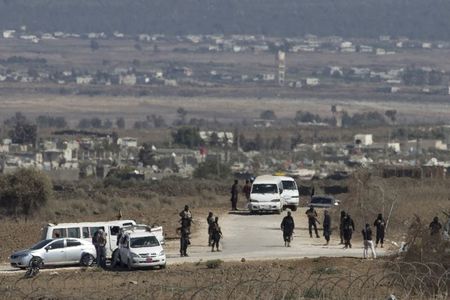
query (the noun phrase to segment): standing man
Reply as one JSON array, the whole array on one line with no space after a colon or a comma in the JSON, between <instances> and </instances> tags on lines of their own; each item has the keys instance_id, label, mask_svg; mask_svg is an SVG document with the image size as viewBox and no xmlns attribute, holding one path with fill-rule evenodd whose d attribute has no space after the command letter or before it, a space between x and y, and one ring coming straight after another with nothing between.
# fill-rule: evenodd
<instances>
[{"instance_id":1,"label":"standing man","mask_svg":"<svg viewBox=\"0 0 450 300\"><path fill-rule=\"evenodd\" d=\"M345 211L341 211L340 218L339 231L340 229L340 243L341 245L344 244L344 237L343 222L346 215L346 212Z\"/></svg>"},{"instance_id":2,"label":"standing man","mask_svg":"<svg viewBox=\"0 0 450 300\"><path fill-rule=\"evenodd\" d=\"M232 209L233 211L237 210L238 192L238 180L234 180L234 183L231 188L231 201Z\"/></svg>"},{"instance_id":3,"label":"standing man","mask_svg":"<svg viewBox=\"0 0 450 300\"><path fill-rule=\"evenodd\" d=\"M343 221L343 231L345 246L346 250L348 248L352 248L351 240L352 238L352 234L355 229L354 221L353 221L351 217L347 212L346 214Z\"/></svg>"},{"instance_id":4,"label":"standing man","mask_svg":"<svg viewBox=\"0 0 450 300\"><path fill-rule=\"evenodd\" d=\"M188 246L190 243L190 239L189 241L190 235L190 234L189 230L185 227L182 226L182 227L177 228L177 232L179 232L180 236L180 256L183 257L183 256L186 257L188 256L187 251Z\"/></svg>"},{"instance_id":5,"label":"standing man","mask_svg":"<svg viewBox=\"0 0 450 300\"><path fill-rule=\"evenodd\" d=\"M281 224L281 229L283 232L283 238L285 243L285 247L290 247L290 243L292 239L293 231L294 233L295 224L292 216L291 215L291 211L287 211L287 216L284 217Z\"/></svg>"},{"instance_id":6,"label":"standing man","mask_svg":"<svg viewBox=\"0 0 450 300\"><path fill-rule=\"evenodd\" d=\"M212 212L209 212L208 217L207 215L208 232L208 246L211 246L212 244L212 234L214 222L215 220Z\"/></svg>"},{"instance_id":7,"label":"standing man","mask_svg":"<svg viewBox=\"0 0 450 300\"><path fill-rule=\"evenodd\" d=\"M326 244L324 245L328 246L329 244L331 233L331 218L327 210L324 211L323 228L323 235L326 241Z\"/></svg>"},{"instance_id":8,"label":"standing man","mask_svg":"<svg viewBox=\"0 0 450 300\"><path fill-rule=\"evenodd\" d=\"M190 232L192 221L192 214L189 209L189 205L185 205L184 210L179 213L179 216L182 218L180 219L181 227L187 228L186 229Z\"/></svg>"},{"instance_id":9,"label":"standing man","mask_svg":"<svg viewBox=\"0 0 450 300\"><path fill-rule=\"evenodd\" d=\"M372 258L376 259L376 254L372 238L372 231L369 224L366 224L364 230L363 228L362 232L364 243L364 248L363 255L364 259L368 258L368 249L370 248L372 254Z\"/></svg>"},{"instance_id":10,"label":"standing man","mask_svg":"<svg viewBox=\"0 0 450 300\"><path fill-rule=\"evenodd\" d=\"M320 237L318 234L317 226L316 223L319 223L317 219L317 213L312 205L310 207L305 213L307 215L308 219L308 226L309 230L310 238L312 238L312 227L314 227L315 234L317 238L321 238Z\"/></svg>"},{"instance_id":11,"label":"standing man","mask_svg":"<svg viewBox=\"0 0 450 300\"><path fill-rule=\"evenodd\" d=\"M219 252L219 242L222 237L222 234L221 229L218 223L218 217L215 217L212 230L212 242L213 240L212 247L212 252L214 252L214 248L216 245L217 252Z\"/></svg>"},{"instance_id":12,"label":"standing man","mask_svg":"<svg viewBox=\"0 0 450 300\"><path fill-rule=\"evenodd\" d=\"M430 235L439 235L440 231L442 228L442 226L437 216L435 216L429 226L430 230Z\"/></svg>"},{"instance_id":13,"label":"standing man","mask_svg":"<svg viewBox=\"0 0 450 300\"><path fill-rule=\"evenodd\" d=\"M385 227L386 223L381 213L379 214L378 215L376 221L375 219L374 225L376 228L376 243L375 247L379 247L378 246L379 241L381 245L381 248L383 248L385 232Z\"/></svg>"},{"instance_id":14,"label":"standing man","mask_svg":"<svg viewBox=\"0 0 450 300\"><path fill-rule=\"evenodd\" d=\"M245 184L242 191L246 198L247 202L250 202L251 186L250 181L248 180L246 180Z\"/></svg>"},{"instance_id":15,"label":"standing man","mask_svg":"<svg viewBox=\"0 0 450 300\"><path fill-rule=\"evenodd\" d=\"M102 230L104 229L99 229L98 231L98 235L96 240L98 247L98 254L96 254L100 256L97 256L98 265L103 268L107 267L106 266L106 233Z\"/></svg>"}]
</instances>

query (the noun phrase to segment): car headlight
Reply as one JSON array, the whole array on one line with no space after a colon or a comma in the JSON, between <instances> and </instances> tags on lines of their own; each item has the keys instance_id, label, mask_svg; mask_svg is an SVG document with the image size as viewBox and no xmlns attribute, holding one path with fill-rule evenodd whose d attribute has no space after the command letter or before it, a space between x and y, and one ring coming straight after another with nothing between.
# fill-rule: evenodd
<instances>
[{"instance_id":1,"label":"car headlight","mask_svg":"<svg viewBox=\"0 0 450 300\"><path fill-rule=\"evenodd\" d=\"M159 254L159 256L163 256L165 253L163 249Z\"/></svg>"},{"instance_id":2,"label":"car headlight","mask_svg":"<svg viewBox=\"0 0 450 300\"><path fill-rule=\"evenodd\" d=\"M139 258L140 256L138 254L131 252L130 255L132 258Z\"/></svg>"},{"instance_id":3,"label":"car headlight","mask_svg":"<svg viewBox=\"0 0 450 300\"><path fill-rule=\"evenodd\" d=\"M280 202L280 199L274 199L272 200L270 201L272 202Z\"/></svg>"}]
</instances>

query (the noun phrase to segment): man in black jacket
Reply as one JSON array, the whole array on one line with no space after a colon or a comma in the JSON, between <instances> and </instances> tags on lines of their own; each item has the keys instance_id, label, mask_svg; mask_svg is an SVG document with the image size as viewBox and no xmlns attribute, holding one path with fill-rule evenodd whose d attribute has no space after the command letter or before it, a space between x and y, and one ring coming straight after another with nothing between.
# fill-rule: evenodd
<instances>
[{"instance_id":1,"label":"man in black jacket","mask_svg":"<svg viewBox=\"0 0 450 300\"><path fill-rule=\"evenodd\" d=\"M326 241L326 244L324 245L328 246L329 244L331 233L331 218L327 210L324 211L323 228L323 235Z\"/></svg>"},{"instance_id":2,"label":"man in black jacket","mask_svg":"<svg viewBox=\"0 0 450 300\"><path fill-rule=\"evenodd\" d=\"M321 238L320 237L318 234L317 225L316 223L319 223L317 219L317 213L312 205L310 207L305 213L307 215L308 219L308 225L310 237L312 238L312 227L314 227L315 234L317 238Z\"/></svg>"},{"instance_id":3,"label":"man in black jacket","mask_svg":"<svg viewBox=\"0 0 450 300\"><path fill-rule=\"evenodd\" d=\"M290 211L288 211L287 214L288 215L284 217L281 224L281 229L283 232L283 237L285 244L286 247L290 247L290 244L295 226L295 224Z\"/></svg>"},{"instance_id":4,"label":"man in black jacket","mask_svg":"<svg viewBox=\"0 0 450 300\"><path fill-rule=\"evenodd\" d=\"M381 246L381 248L383 248L385 232L385 229L386 223L381 213L379 214L378 215L376 221L375 219L374 225L376 228L376 243L375 247L377 247L379 242L380 242Z\"/></svg>"},{"instance_id":5,"label":"man in black jacket","mask_svg":"<svg viewBox=\"0 0 450 300\"><path fill-rule=\"evenodd\" d=\"M355 229L354 221L353 221L351 217L347 212L343 220L343 233L345 245L345 248L352 248L351 240L352 238L352 234Z\"/></svg>"}]
</instances>

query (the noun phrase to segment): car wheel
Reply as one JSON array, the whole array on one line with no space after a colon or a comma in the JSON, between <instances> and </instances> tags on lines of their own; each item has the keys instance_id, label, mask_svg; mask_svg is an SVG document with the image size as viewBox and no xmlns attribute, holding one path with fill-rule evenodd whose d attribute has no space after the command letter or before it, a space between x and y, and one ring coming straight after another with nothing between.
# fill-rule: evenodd
<instances>
[{"instance_id":1,"label":"car wheel","mask_svg":"<svg viewBox=\"0 0 450 300\"><path fill-rule=\"evenodd\" d=\"M82 266L89 267L93 265L94 261L94 257L90 254L85 254L81 257L81 261L80 262Z\"/></svg>"},{"instance_id":2,"label":"car wheel","mask_svg":"<svg viewBox=\"0 0 450 300\"><path fill-rule=\"evenodd\" d=\"M162 269L165 269L166 267L166 263L164 264L159 266L161 270Z\"/></svg>"},{"instance_id":3,"label":"car wheel","mask_svg":"<svg viewBox=\"0 0 450 300\"><path fill-rule=\"evenodd\" d=\"M292 206L292 211L297 211L297 206L293 205L295 206Z\"/></svg>"},{"instance_id":4,"label":"car wheel","mask_svg":"<svg viewBox=\"0 0 450 300\"><path fill-rule=\"evenodd\" d=\"M127 268L130 272L132 269L132 265L130 260L128 259L127 264Z\"/></svg>"}]
</instances>

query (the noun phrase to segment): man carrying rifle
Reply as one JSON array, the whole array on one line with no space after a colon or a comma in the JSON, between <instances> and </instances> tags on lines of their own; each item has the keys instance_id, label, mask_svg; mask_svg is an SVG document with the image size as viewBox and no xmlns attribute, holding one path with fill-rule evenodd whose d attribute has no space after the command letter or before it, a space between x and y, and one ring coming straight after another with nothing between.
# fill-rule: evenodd
<instances>
[{"instance_id":1,"label":"man carrying rifle","mask_svg":"<svg viewBox=\"0 0 450 300\"><path fill-rule=\"evenodd\" d=\"M320 237L318 234L317 225L316 223L320 223L317 219L318 214L317 213L312 205L311 205L309 209L306 212L306 214L308 218L308 225L310 237L312 238L312 227L314 227L315 234L317 238L321 238Z\"/></svg>"}]
</instances>

